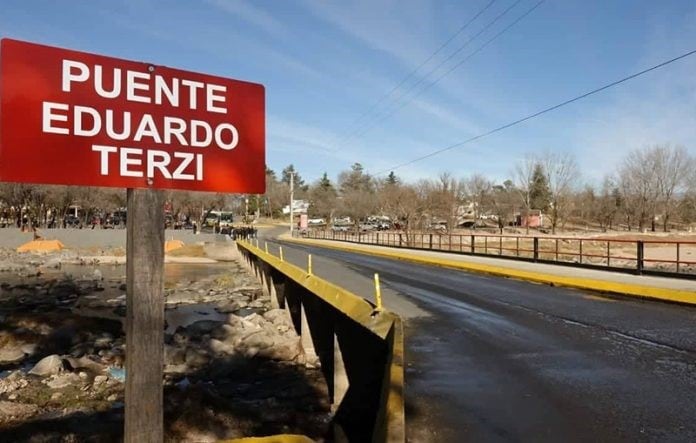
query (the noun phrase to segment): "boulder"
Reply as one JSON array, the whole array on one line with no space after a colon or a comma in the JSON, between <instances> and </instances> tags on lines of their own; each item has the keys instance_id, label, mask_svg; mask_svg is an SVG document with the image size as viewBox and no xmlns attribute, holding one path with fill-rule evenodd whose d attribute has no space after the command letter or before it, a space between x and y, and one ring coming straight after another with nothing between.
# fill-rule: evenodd
<instances>
[{"instance_id":1,"label":"boulder","mask_svg":"<svg viewBox=\"0 0 696 443\"><path fill-rule=\"evenodd\" d=\"M15 363L20 361L25 357L25 353L22 349L22 344L16 343L17 344L7 345L3 346L0 350L0 364Z\"/></svg>"},{"instance_id":2,"label":"boulder","mask_svg":"<svg viewBox=\"0 0 696 443\"><path fill-rule=\"evenodd\" d=\"M164 358L165 364L170 365L180 365L186 362L186 350L172 346L165 345L164 352Z\"/></svg>"},{"instance_id":3,"label":"boulder","mask_svg":"<svg viewBox=\"0 0 696 443\"><path fill-rule=\"evenodd\" d=\"M270 332L265 330L262 330L255 333L251 334L247 336L242 339L241 344L244 348L255 348L262 349L269 348L274 346L275 340L276 337Z\"/></svg>"},{"instance_id":4,"label":"boulder","mask_svg":"<svg viewBox=\"0 0 696 443\"><path fill-rule=\"evenodd\" d=\"M76 374L72 373L64 373L62 374L55 374L45 381L45 383L49 388L54 389L61 389L73 385L81 384L82 380L80 376Z\"/></svg>"},{"instance_id":5,"label":"boulder","mask_svg":"<svg viewBox=\"0 0 696 443\"><path fill-rule=\"evenodd\" d=\"M14 391L25 387L28 385L28 381L22 377L22 371L15 371L6 377L0 380L0 394L9 393Z\"/></svg>"},{"instance_id":6,"label":"boulder","mask_svg":"<svg viewBox=\"0 0 696 443\"><path fill-rule=\"evenodd\" d=\"M209 348L216 354L221 354L234 355L236 352L236 348L232 343L213 338L209 342Z\"/></svg>"},{"instance_id":7,"label":"boulder","mask_svg":"<svg viewBox=\"0 0 696 443\"><path fill-rule=\"evenodd\" d=\"M205 319L203 320L199 320L187 326L186 327L186 331L191 335L200 336L205 334L209 334L212 330L221 325L224 322L220 321L210 320Z\"/></svg>"},{"instance_id":8,"label":"boulder","mask_svg":"<svg viewBox=\"0 0 696 443\"><path fill-rule=\"evenodd\" d=\"M185 358L186 364L190 367L198 367L206 365L209 361L208 355L203 351L191 349L186 350Z\"/></svg>"},{"instance_id":9,"label":"boulder","mask_svg":"<svg viewBox=\"0 0 696 443\"><path fill-rule=\"evenodd\" d=\"M262 349L260 349L258 355L267 358L275 360L292 362L290 361L299 361L301 356L304 354L299 337L295 338L287 338L274 341L272 346Z\"/></svg>"},{"instance_id":10,"label":"boulder","mask_svg":"<svg viewBox=\"0 0 696 443\"><path fill-rule=\"evenodd\" d=\"M63 370L63 363L61 358L58 355L55 354L42 358L29 372L29 374L45 377L51 375L56 374Z\"/></svg>"},{"instance_id":11,"label":"boulder","mask_svg":"<svg viewBox=\"0 0 696 443\"><path fill-rule=\"evenodd\" d=\"M272 309L267 311L263 315L264 318L269 321L276 325L284 324L292 327L292 321L290 317L288 312L284 309Z\"/></svg>"},{"instance_id":12,"label":"boulder","mask_svg":"<svg viewBox=\"0 0 696 443\"><path fill-rule=\"evenodd\" d=\"M75 358L69 357L65 359L73 370L84 369L94 374L101 374L106 368L106 366L102 365L87 357Z\"/></svg>"}]
</instances>

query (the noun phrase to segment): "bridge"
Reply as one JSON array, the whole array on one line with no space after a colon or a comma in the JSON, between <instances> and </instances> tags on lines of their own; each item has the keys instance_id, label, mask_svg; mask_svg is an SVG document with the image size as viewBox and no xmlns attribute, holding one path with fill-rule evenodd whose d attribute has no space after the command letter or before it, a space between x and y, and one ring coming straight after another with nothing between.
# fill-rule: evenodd
<instances>
[{"instance_id":1,"label":"bridge","mask_svg":"<svg viewBox=\"0 0 696 443\"><path fill-rule=\"evenodd\" d=\"M282 245L286 260L304 268L311 253L314 273L358 294L373 294L373 273L380 273L384 306L405 318L405 365L406 435L411 441L489 441L526 439L533 435L536 440L590 440L601 434L604 440L646 441L655 439L688 441L696 439L696 405L691 398L696 379L696 307L611 295L595 291L567 288L413 262L347 250L277 240L278 230L267 232L261 239L273 252ZM563 268L566 273L601 272L637 283L646 281L665 294L691 294L691 302L696 301L696 284L692 281Z\"/></svg>"}]
</instances>

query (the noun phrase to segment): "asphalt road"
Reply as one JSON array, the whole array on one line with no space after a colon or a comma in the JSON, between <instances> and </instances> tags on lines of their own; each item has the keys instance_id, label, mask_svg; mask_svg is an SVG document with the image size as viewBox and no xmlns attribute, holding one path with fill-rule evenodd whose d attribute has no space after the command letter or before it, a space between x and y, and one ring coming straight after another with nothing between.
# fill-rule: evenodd
<instances>
[{"instance_id":1,"label":"asphalt road","mask_svg":"<svg viewBox=\"0 0 696 443\"><path fill-rule=\"evenodd\" d=\"M379 271L386 308L404 315L406 332L406 372L407 434L409 441L661 441L696 441L696 309L678 305L607 297L585 292L408 263L333 250L283 244L286 258L305 267L307 253L312 253L314 273L369 298L373 292L372 275Z\"/></svg>"}]
</instances>

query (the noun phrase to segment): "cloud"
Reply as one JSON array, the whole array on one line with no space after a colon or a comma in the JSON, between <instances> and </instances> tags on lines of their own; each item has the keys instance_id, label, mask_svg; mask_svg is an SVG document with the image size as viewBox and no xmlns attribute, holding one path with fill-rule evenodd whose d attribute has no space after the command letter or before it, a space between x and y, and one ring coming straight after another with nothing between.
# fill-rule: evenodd
<instances>
[{"instance_id":1,"label":"cloud","mask_svg":"<svg viewBox=\"0 0 696 443\"><path fill-rule=\"evenodd\" d=\"M264 32L275 37L287 37L288 31L284 25L264 10L244 0L206 0L207 3L227 13L256 26Z\"/></svg>"},{"instance_id":2,"label":"cloud","mask_svg":"<svg viewBox=\"0 0 696 443\"><path fill-rule=\"evenodd\" d=\"M429 18L430 3L423 1L411 1L407 7L400 1L396 0L375 2L371 0L359 0L355 2L331 1L310 2L305 0L304 4L306 9L317 18L335 27L371 49L386 53L408 66L414 66L428 55L435 43L427 40L424 36L439 35L431 28L432 22Z\"/></svg>"},{"instance_id":3,"label":"cloud","mask_svg":"<svg viewBox=\"0 0 696 443\"><path fill-rule=\"evenodd\" d=\"M267 119L268 135L269 140L274 140L280 147L285 146L292 146L292 150L301 150L306 152L317 151L333 152L330 148L335 142L337 137L331 132L276 116L269 115Z\"/></svg>"},{"instance_id":4,"label":"cloud","mask_svg":"<svg viewBox=\"0 0 696 443\"><path fill-rule=\"evenodd\" d=\"M579 121L573 134L577 145L576 152L583 170L589 178L596 182L605 174L614 172L626 156L633 150L656 144L668 144L684 145L691 154L696 156L696 75L696 55L652 72L614 89L606 99L604 103ZM652 28L642 57L630 71L637 71L694 48L692 43L696 37L696 9L678 25L672 21L669 29L659 25Z\"/></svg>"}]
</instances>

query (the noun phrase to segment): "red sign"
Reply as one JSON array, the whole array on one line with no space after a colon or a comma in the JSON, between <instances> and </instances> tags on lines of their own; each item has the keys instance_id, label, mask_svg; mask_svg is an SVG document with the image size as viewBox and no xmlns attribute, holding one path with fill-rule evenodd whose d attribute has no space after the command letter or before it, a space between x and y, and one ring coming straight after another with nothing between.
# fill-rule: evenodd
<instances>
[{"instance_id":1,"label":"red sign","mask_svg":"<svg viewBox=\"0 0 696 443\"><path fill-rule=\"evenodd\" d=\"M263 193L265 189L265 93L262 85L103 56L6 39L0 41L0 181L137 188L158 188L224 192Z\"/></svg>"}]
</instances>

